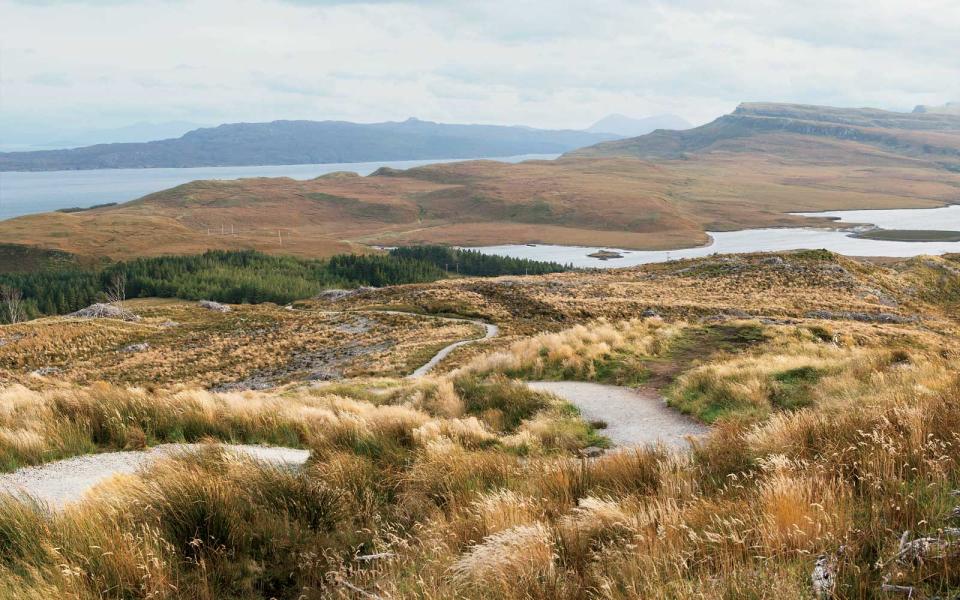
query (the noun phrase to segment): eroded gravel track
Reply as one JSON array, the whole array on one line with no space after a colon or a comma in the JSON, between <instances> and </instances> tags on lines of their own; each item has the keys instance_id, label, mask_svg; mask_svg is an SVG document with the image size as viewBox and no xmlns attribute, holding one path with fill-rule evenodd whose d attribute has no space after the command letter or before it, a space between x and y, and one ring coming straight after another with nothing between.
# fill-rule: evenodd
<instances>
[{"instance_id":1,"label":"eroded gravel track","mask_svg":"<svg viewBox=\"0 0 960 600\"><path fill-rule=\"evenodd\" d=\"M454 350L459 347L495 337L499 334L499 326L481 321L476 321L464 319L442 318L447 320L473 323L485 327L485 333L483 337L479 338L464 340L453 343L443 348L425 364L417 369L407 377L414 378L426 375Z\"/></svg>"},{"instance_id":2,"label":"eroded gravel track","mask_svg":"<svg viewBox=\"0 0 960 600\"><path fill-rule=\"evenodd\" d=\"M81 499L90 489L115 475L133 473L159 459L181 452L195 451L206 446L202 444L165 444L141 451L112 452L79 456L36 466L25 467L11 473L0 475L0 493L8 493L23 497L30 497L54 509L62 508L67 504ZM309 451L291 448L224 444L223 449L273 465L297 467L303 465L309 457Z\"/></svg>"},{"instance_id":3,"label":"eroded gravel track","mask_svg":"<svg viewBox=\"0 0 960 600\"><path fill-rule=\"evenodd\" d=\"M686 448L688 444L687 437L705 435L709 428L693 420L668 406L660 395L651 390L635 390L630 388L586 382L553 381L527 383L532 388L554 394L568 401L579 409L583 418L588 421L604 421L608 426L600 432L618 446L635 446L659 442L671 447Z\"/></svg>"},{"instance_id":4,"label":"eroded gravel track","mask_svg":"<svg viewBox=\"0 0 960 600\"><path fill-rule=\"evenodd\" d=\"M201 444L165 444L141 451L125 451L94 454L75 457L35 466L21 468L12 473L0 474L0 493L9 493L16 496L32 498L56 510L80 499L93 487L115 475L135 473L160 458L180 452L189 452L202 448ZM221 445L226 449L273 465L302 466L309 457L309 451L291 448L244 445ZM426 375L454 350L459 347L495 337L500 329L495 325L476 320L422 315L428 318L449 321L473 323L484 327L486 333L483 337L459 341L446 346L438 352L425 364L414 371L409 377L414 378ZM411 314L398 312L394 314Z\"/></svg>"}]
</instances>

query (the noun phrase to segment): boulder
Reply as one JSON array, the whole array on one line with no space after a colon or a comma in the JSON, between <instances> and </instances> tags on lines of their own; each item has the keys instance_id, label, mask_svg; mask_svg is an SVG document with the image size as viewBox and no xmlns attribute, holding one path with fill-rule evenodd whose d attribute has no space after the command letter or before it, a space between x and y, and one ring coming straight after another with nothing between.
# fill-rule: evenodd
<instances>
[{"instance_id":1,"label":"boulder","mask_svg":"<svg viewBox=\"0 0 960 600\"><path fill-rule=\"evenodd\" d=\"M117 319L128 321L139 321L140 317L114 304L104 303L96 303L68 315L72 317L94 319L108 318Z\"/></svg>"},{"instance_id":2,"label":"boulder","mask_svg":"<svg viewBox=\"0 0 960 600\"><path fill-rule=\"evenodd\" d=\"M229 312L232 310L230 306L217 302L209 300L202 300L197 303L201 307L208 310L224 313Z\"/></svg>"}]
</instances>

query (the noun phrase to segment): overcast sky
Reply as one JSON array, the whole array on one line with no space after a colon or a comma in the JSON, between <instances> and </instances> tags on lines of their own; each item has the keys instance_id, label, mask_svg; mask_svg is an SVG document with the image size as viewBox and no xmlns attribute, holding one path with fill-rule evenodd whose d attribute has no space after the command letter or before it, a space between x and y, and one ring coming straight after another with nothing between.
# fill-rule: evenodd
<instances>
[{"instance_id":1,"label":"overcast sky","mask_svg":"<svg viewBox=\"0 0 960 600\"><path fill-rule=\"evenodd\" d=\"M818 0L664 1L592 0L581 2L511 0L392 2L257 0L46 1L0 0L0 121L8 129L65 129L113 127L139 121L185 120L204 123L288 119L401 120L411 116L429 120L581 128L611 112L639 116L674 112L696 123L705 122L749 99L910 110L915 104L960 100L960 2L956 0Z\"/></svg>"}]
</instances>

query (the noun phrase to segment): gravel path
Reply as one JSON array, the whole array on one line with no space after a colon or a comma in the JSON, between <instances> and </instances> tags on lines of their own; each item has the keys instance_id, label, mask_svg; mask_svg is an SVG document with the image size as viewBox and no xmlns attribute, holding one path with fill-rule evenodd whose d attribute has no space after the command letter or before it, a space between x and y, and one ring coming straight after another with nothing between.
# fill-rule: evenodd
<instances>
[{"instance_id":1,"label":"gravel path","mask_svg":"<svg viewBox=\"0 0 960 600\"><path fill-rule=\"evenodd\" d=\"M416 378L426 375L454 350L459 347L492 338L499 334L499 327L496 325L479 321L463 319L442 318L451 321L467 322L482 325L485 329L485 333L482 338L478 338L459 341L451 344L442 349L425 364L417 369L407 377L410 378Z\"/></svg>"},{"instance_id":2,"label":"gravel path","mask_svg":"<svg viewBox=\"0 0 960 600\"><path fill-rule=\"evenodd\" d=\"M21 468L12 473L0 475L0 493L8 493L18 496L29 496L56 510L82 498L84 494L96 485L115 475L133 473L160 458L180 452L197 450L207 446L203 444L165 444L141 451L125 451L94 454L75 457L41 465ZM247 445L221 445L225 449L273 465L299 466L305 463L310 451L290 448Z\"/></svg>"},{"instance_id":3,"label":"gravel path","mask_svg":"<svg viewBox=\"0 0 960 600\"><path fill-rule=\"evenodd\" d=\"M115 475L134 473L157 459L179 452L196 450L204 446L199 444L164 444L147 450L100 453L75 457L36 466L22 468L12 473L0 474L0 493L8 493L23 497L31 497L53 509L59 509L70 503L81 499L91 488ZM226 449L270 464L279 465L299 466L305 463L309 456L309 451L290 448L243 445L222 445ZM476 320L418 315L446 321L473 323L485 327L484 337L455 342L443 348L424 365L415 370L408 378L420 377L427 374L456 348L498 335L500 329L495 325ZM414 314L397 311L372 311L407 315Z\"/></svg>"},{"instance_id":4,"label":"gravel path","mask_svg":"<svg viewBox=\"0 0 960 600\"><path fill-rule=\"evenodd\" d=\"M452 317L445 317L405 311L385 310L373 310L368 312L377 313L424 317L442 321L453 322L470 323L484 327L485 333L483 337L458 341L451 344L441 349L425 364L406 377L415 378L426 375L454 350L459 347L495 337L500 333L497 325L478 320Z\"/></svg>"},{"instance_id":5,"label":"gravel path","mask_svg":"<svg viewBox=\"0 0 960 600\"><path fill-rule=\"evenodd\" d=\"M328 314L341 313L355 313L388 314L419 317L427 318L441 321L471 323L484 327L485 333L483 337L458 341L450 344L439 351L426 363L407 376L407 378L415 378L424 376L431 371L454 350L459 347L495 337L500 333L497 325L478 320L452 317L446 317L407 311L391 310L385 309L347 311L321 311ZM302 311L304 309L292 309Z\"/></svg>"},{"instance_id":6,"label":"gravel path","mask_svg":"<svg viewBox=\"0 0 960 600\"><path fill-rule=\"evenodd\" d=\"M545 382L529 382L530 387L555 394L576 406L586 421L601 420L609 425L600 432L618 446L632 446L661 442L669 446L684 448L688 445L686 436L699 436L707 433L709 428L670 408L660 396L652 391L586 382L549 381Z\"/></svg>"}]
</instances>

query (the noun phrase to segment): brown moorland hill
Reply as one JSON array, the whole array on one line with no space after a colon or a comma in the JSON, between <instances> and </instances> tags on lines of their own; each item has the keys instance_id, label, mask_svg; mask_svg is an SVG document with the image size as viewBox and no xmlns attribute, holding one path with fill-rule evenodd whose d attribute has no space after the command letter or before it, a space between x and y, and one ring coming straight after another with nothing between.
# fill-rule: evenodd
<instances>
[{"instance_id":1,"label":"brown moorland hill","mask_svg":"<svg viewBox=\"0 0 960 600\"><path fill-rule=\"evenodd\" d=\"M358 290L345 296L295 302L291 311L272 304L234 306L230 312L208 311L189 301L142 299L125 302L126 309L142 318L134 321L53 317L0 327L0 386L14 382L43 387L54 380L85 384L102 379L114 384L173 386L185 384L220 389L257 389L295 381L407 375L447 343L480 336L477 325L427 318L431 315L455 315L499 324L500 335L481 344L462 347L442 362L441 372L462 364L471 356L528 336L604 320L614 322L658 314L667 320L703 324L752 319L768 325L795 325L852 337L882 331L896 347L898 337L927 339L929 347L952 346L960 325L960 256L924 257L878 264L818 250L771 254L726 255L629 268L523 277L471 278Z\"/></svg>"},{"instance_id":2,"label":"brown moorland hill","mask_svg":"<svg viewBox=\"0 0 960 600\"><path fill-rule=\"evenodd\" d=\"M866 108L853 109L806 105L767 103L743 103L733 112L700 127L681 131L661 130L644 136L602 143L568 153L573 156L634 156L644 158L682 158L692 153L699 154L722 151L751 152L760 144L768 145L768 137L776 141L772 145L779 155L810 161L824 160L810 151L809 144L829 146L829 141L854 142L879 160L887 152L901 159L910 158L951 168L960 168L960 116L944 113L902 113ZM862 153L855 153L853 157L840 157L841 162L855 162Z\"/></svg>"},{"instance_id":3,"label":"brown moorland hill","mask_svg":"<svg viewBox=\"0 0 960 600\"><path fill-rule=\"evenodd\" d=\"M101 381L126 385L171 386L188 385L225 390L263 389L292 381L320 381L345 377L406 375L447 344L481 335L478 326L469 323L378 312L289 311L273 304L239 305L226 312L210 311L193 302L157 299L140 299L124 302L124 308L140 319L53 317L0 327L0 388L18 382L32 387Z\"/></svg>"},{"instance_id":4,"label":"brown moorland hill","mask_svg":"<svg viewBox=\"0 0 960 600\"><path fill-rule=\"evenodd\" d=\"M266 304L212 313L182 302L130 301L141 321L46 319L0 328L0 471L83 454L80 465L100 460L95 453L177 442L220 442L295 446L311 454L302 468L278 468L210 444L108 479L62 512L9 494L0 499L0 528L12 541L0 567L0 597L16 598L147 596L177 598L259 597L268 588L273 595L348 598L590 599L598 589L615 598L836 598L943 597L954 590L960 569L956 529L960 395L957 335L960 269L956 256L877 262L806 252L722 256L604 272L461 280L369 290L328 301L307 301L290 311ZM559 396L543 395L522 382L544 380L638 386L713 428L688 451L649 445L603 453L614 429L606 419L587 421ZM444 358L445 373L399 380L431 345L478 334L471 325L368 311L384 304L436 312L488 315L505 334ZM338 364L345 381L300 385L346 341L377 351ZM275 389L214 392L225 383L289 383ZM52 466L57 489L71 489L66 471L78 462ZM30 377L23 372L39 363L62 371ZM4 368L19 385L3 385ZM5 480L20 486L22 471ZM653 396L634 399L660 406Z\"/></svg>"},{"instance_id":5,"label":"brown moorland hill","mask_svg":"<svg viewBox=\"0 0 960 600\"><path fill-rule=\"evenodd\" d=\"M475 244L546 243L650 249L672 249L706 243L706 231L825 224L789 214L798 211L881 208L936 207L957 201L960 187L960 117L941 114L912 114L863 109L838 109L794 105L748 104L708 125L685 131L660 131L637 138L593 146L554 161L529 161L517 164L479 161L432 165L403 171L381 169L367 178L341 172L306 181L278 178L194 182L150 195L130 203L71 214L38 214L0 222L0 237L8 242L111 258L222 249L253 248L270 253L315 256L367 250L369 246L423 243Z\"/></svg>"}]
</instances>

